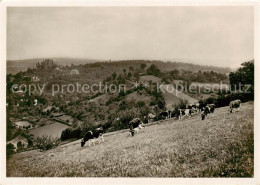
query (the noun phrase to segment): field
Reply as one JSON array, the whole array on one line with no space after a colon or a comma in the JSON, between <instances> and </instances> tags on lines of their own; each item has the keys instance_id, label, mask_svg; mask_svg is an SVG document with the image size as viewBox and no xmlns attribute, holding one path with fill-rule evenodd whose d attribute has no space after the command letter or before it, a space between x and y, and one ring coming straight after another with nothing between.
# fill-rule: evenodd
<instances>
[{"instance_id":1,"label":"field","mask_svg":"<svg viewBox=\"0 0 260 185\"><path fill-rule=\"evenodd\" d=\"M41 127L34 129L30 130L30 134L32 134L36 137L35 138L39 136L46 135L54 137L58 137L58 139L61 135L62 131L66 129L69 126L56 122L55 123Z\"/></svg>"},{"instance_id":2,"label":"field","mask_svg":"<svg viewBox=\"0 0 260 185\"><path fill-rule=\"evenodd\" d=\"M253 177L254 165L254 157L253 114L253 102L243 104L243 107L230 114L227 107L219 108L203 122L198 114L191 118L179 121L173 119L156 123L151 125L147 125L144 130L133 137L129 136L129 132L123 131L105 134L105 143L90 146L80 147L80 140L76 141L45 152L41 152L36 150L15 154L12 158L7 161L7 176L12 177L43 177L41 176L81 177L156 177Z\"/></svg>"},{"instance_id":3,"label":"field","mask_svg":"<svg viewBox=\"0 0 260 185\"><path fill-rule=\"evenodd\" d=\"M166 106L168 109L172 109L173 106L178 104L180 101L180 99L183 99L188 101L188 103L192 104L198 102L198 100L194 98L193 98L186 94L180 91L178 91L174 88L172 88L176 86L168 85L161 85L162 93L163 97L164 96L166 104Z\"/></svg>"}]
</instances>

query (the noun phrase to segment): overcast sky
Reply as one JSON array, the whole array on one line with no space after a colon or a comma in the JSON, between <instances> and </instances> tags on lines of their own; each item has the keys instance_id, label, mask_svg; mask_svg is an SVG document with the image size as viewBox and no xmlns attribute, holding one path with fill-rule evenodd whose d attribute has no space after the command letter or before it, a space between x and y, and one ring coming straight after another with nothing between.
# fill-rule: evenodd
<instances>
[{"instance_id":1,"label":"overcast sky","mask_svg":"<svg viewBox=\"0 0 260 185\"><path fill-rule=\"evenodd\" d=\"M189 59L195 63L211 65L237 67L241 62L253 59L254 53L254 26L253 7L62 7L58 8L48 7L37 8L29 7L8 8L7 15L7 60L36 58L59 57L66 57L121 60L122 59L161 59L161 60L178 58Z\"/></svg>"}]
</instances>

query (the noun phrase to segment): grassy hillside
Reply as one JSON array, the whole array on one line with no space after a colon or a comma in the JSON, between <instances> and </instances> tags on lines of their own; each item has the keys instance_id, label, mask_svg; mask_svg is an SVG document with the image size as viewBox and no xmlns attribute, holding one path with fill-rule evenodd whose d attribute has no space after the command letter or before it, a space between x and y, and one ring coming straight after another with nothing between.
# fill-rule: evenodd
<instances>
[{"instance_id":1,"label":"grassy hillside","mask_svg":"<svg viewBox=\"0 0 260 185\"><path fill-rule=\"evenodd\" d=\"M227 107L219 108L202 122L199 115L193 116L192 118L181 121L174 120L162 121L146 127L143 132L137 134L133 137L129 136L129 132L125 131L110 133L104 136L105 142L91 147L87 146L80 148L80 141L76 141L45 152L40 152L35 150L16 154L7 162L7 176L11 177L30 176L36 177L43 176L57 176L66 177L70 176L87 177L95 176L125 177L252 177L254 169L254 138L253 134L254 130L253 119L253 102L244 103L241 109L230 114Z\"/></svg>"},{"instance_id":2,"label":"grassy hillside","mask_svg":"<svg viewBox=\"0 0 260 185\"><path fill-rule=\"evenodd\" d=\"M93 127L104 125L111 131L122 129L127 127L128 122L135 117L143 118L157 106L159 107L158 113L165 110L166 108L173 109L173 105L177 105L180 99L184 99L191 103L199 101L198 94L186 93L181 93L176 97L174 94L157 92L157 83L173 84L176 79L189 83L193 80L205 82L205 81L218 82L223 80L228 81L228 75L221 73L217 73L213 71L200 71L202 66L196 65L177 63L167 63L160 61L146 61L142 60L130 61L125 61L88 63L88 60L50 59L39 61L40 59L21 61L21 63L36 63L36 67L28 69L24 72L20 72L15 75L11 74L7 75L7 87L8 119L10 118L8 129L8 140L12 139L19 134L17 129L14 126L14 122L26 119L35 126L44 124L40 117L49 118L53 111L45 113L43 111L46 107L51 106L57 107L59 111L73 118L72 123L73 127L80 127L84 130ZM76 91L68 92L68 84L73 84L74 88L78 84L86 84L90 86L98 83L119 85L123 83L126 87L125 92L106 93L104 92L91 92L85 93ZM32 96L27 93L21 94L13 93L11 89L13 84L39 85L45 87L42 96L35 92ZM53 85L61 90L54 95L52 92ZM33 83L30 78L38 76L39 81ZM70 62L75 64L68 66L60 65L60 63L67 64ZM35 99L39 100L37 106L32 106ZM190 66L192 71L183 70L182 66L186 68ZM139 81L141 85L137 88L133 84ZM114 120L120 117L122 121L118 124ZM72 74L70 73L77 70L78 74ZM83 65L76 65L82 62L87 63ZM65 85L64 92L62 85ZM194 71L194 68L199 67ZM147 86L143 83L148 83ZM197 70L199 72L192 72Z\"/></svg>"}]
</instances>

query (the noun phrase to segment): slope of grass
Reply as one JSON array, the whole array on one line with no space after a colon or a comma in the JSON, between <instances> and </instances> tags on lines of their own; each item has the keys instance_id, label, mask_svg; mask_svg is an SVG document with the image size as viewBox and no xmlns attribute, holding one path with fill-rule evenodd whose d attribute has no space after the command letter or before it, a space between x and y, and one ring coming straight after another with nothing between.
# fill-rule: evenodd
<instances>
[{"instance_id":1,"label":"slope of grass","mask_svg":"<svg viewBox=\"0 0 260 185\"><path fill-rule=\"evenodd\" d=\"M105 135L105 143L90 146L80 147L80 140L45 152L32 151L15 154L7 163L7 176L67 176L88 177L92 176L121 177L220 177L252 177L254 168L253 113L253 101L242 105L244 106L240 110L230 114L227 107L216 109L215 113L206 118L203 122L198 115L182 121L171 120L165 121L146 127L143 132L137 134L133 137L129 136L129 132L119 132Z\"/></svg>"},{"instance_id":2,"label":"slope of grass","mask_svg":"<svg viewBox=\"0 0 260 185\"><path fill-rule=\"evenodd\" d=\"M62 131L66 129L67 127L68 129L68 126L57 122L55 122L55 123L41 127L30 130L30 132L29 133L34 135L36 137L34 138L41 136L46 135L54 137L58 137L58 139L61 135Z\"/></svg>"}]
</instances>

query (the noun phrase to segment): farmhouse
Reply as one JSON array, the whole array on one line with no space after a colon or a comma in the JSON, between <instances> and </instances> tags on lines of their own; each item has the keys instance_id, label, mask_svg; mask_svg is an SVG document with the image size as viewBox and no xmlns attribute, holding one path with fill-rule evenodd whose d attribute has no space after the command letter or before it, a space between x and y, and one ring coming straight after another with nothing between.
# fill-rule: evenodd
<instances>
[{"instance_id":1,"label":"farmhouse","mask_svg":"<svg viewBox=\"0 0 260 185\"><path fill-rule=\"evenodd\" d=\"M54 106L49 106L45 108L45 110L44 108L42 112L46 112L45 113L49 111L54 110L54 109L58 111L60 109Z\"/></svg>"},{"instance_id":2,"label":"farmhouse","mask_svg":"<svg viewBox=\"0 0 260 185\"><path fill-rule=\"evenodd\" d=\"M59 67L57 67L56 66L55 71L59 72L64 71Z\"/></svg>"},{"instance_id":3,"label":"farmhouse","mask_svg":"<svg viewBox=\"0 0 260 185\"><path fill-rule=\"evenodd\" d=\"M32 126L32 124L27 121L17 121L16 123L15 121L15 126L18 128L24 129L29 128L33 127Z\"/></svg>"},{"instance_id":4,"label":"farmhouse","mask_svg":"<svg viewBox=\"0 0 260 185\"><path fill-rule=\"evenodd\" d=\"M74 69L70 71L70 74L73 75L79 75L80 74L78 70L76 69Z\"/></svg>"},{"instance_id":5,"label":"farmhouse","mask_svg":"<svg viewBox=\"0 0 260 185\"><path fill-rule=\"evenodd\" d=\"M39 82L40 81L39 77L35 76L33 76L32 78L31 76L31 81L34 82Z\"/></svg>"}]
</instances>

